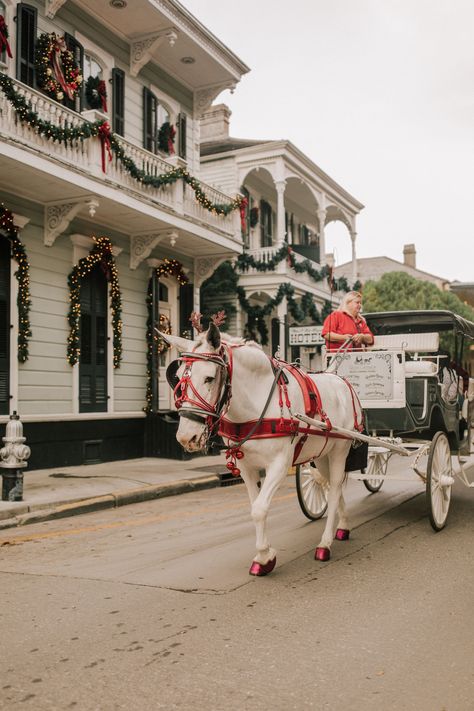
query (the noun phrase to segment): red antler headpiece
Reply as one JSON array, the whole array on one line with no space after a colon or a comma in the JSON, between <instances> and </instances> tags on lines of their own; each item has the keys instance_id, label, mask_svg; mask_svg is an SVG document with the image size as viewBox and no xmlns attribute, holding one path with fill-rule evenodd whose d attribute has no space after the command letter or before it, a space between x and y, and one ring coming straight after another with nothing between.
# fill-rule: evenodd
<instances>
[{"instance_id":1,"label":"red antler headpiece","mask_svg":"<svg viewBox=\"0 0 474 711\"><path fill-rule=\"evenodd\" d=\"M220 326L225 322L226 318L225 310L222 310L217 312L217 314L212 315L211 319L214 324L219 327Z\"/></svg>"},{"instance_id":2,"label":"red antler headpiece","mask_svg":"<svg viewBox=\"0 0 474 711\"><path fill-rule=\"evenodd\" d=\"M194 311L191 314L189 321L190 321L194 329L199 333L200 333L204 330L201 324L202 313Z\"/></svg>"}]
</instances>

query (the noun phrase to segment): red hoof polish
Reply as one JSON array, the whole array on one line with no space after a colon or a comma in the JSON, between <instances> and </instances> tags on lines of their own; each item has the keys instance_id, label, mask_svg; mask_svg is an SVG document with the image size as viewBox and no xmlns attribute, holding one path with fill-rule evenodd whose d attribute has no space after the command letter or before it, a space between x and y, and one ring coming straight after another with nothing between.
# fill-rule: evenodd
<instances>
[{"instance_id":1,"label":"red hoof polish","mask_svg":"<svg viewBox=\"0 0 474 711\"><path fill-rule=\"evenodd\" d=\"M340 541L344 540L348 540L350 536L350 530L346 529L342 529L338 528L336 531L335 538Z\"/></svg>"},{"instance_id":2,"label":"red hoof polish","mask_svg":"<svg viewBox=\"0 0 474 711\"><path fill-rule=\"evenodd\" d=\"M330 560L330 552L329 548L321 547L317 547L315 551L315 560L326 561Z\"/></svg>"},{"instance_id":3,"label":"red hoof polish","mask_svg":"<svg viewBox=\"0 0 474 711\"><path fill-rule=\"evenodd\" d=\"M276 557L265 564L254 561L253 562L249 570L249 574L255 576L264 576L270 573L274 569L276 562Z\"/></svg>"}]
</instances>

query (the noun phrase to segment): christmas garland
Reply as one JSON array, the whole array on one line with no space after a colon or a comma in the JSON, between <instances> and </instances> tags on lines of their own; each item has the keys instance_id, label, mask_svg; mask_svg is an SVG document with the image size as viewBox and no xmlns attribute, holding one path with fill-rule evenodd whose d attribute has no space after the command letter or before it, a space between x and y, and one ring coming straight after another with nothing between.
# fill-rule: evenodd
<instances>
[{"instance_id":1,"label":"christmas garland","mask_svg":"<svg viewBox=\"0 0 474 711\"><path fill-rule=\"evenodd\" d=\"M213 203L201 188L199 181L186 170L180 167L176 167L165 173L158 175L152 175L137 167L133 159L126 155L124 150L115 136L109 130L105 131L106 123L101 121L92 122L86 121L81 126L63 127L41 119L33 109L31 103L15 89L13 81L4 74L0 72L0 87L12 105L20 121L27 124L39 135L51 140L69 145L94 137L99 137L104 143L108 140L108 145L116 158L133 179L146 186L161 188L172 184L181 179L194 191L196 199L202 207L214 214L226 216L236 209L240 209L246 198L237 195L230 203Z\"/></svg>"},{"instance_id":2,"label":"christmas garland","mask_svg":"<svg viewBox=\"0 0 474 711\"><path fill-rule=\"evenodd\" d=\"M171 122L165 121L161 126L158 132L158 148L162 151L169 155L173 155L175 152L174 147L174 143L176 134L176 130L174 126L169 123Z\"/></svg>"},{"instance_id":3,"label":"christmas garland","mask_svg":"<svg viewBox=\"0 0 474 711\"><path fill-rule=\"evenodd\" d=\"M35 48L35 73L38 86L46 93L60 102L66 96L70 101L76 97L82 80L79 69L74 59L73 53L67 49L65 38L52 33L42 33L37 41Z\"/></svg>"},{"instance_id":4,"label":"christmas garland","mask_svg":"<svg viewBox=\"0 0 474 711\"><path fill-rule=\"evenodd\" d=\"M114 368L118 368L122 357L122 331L121 308L121 295L116 264L112 252L112 245L109 238L104 236L99 238L93 237L95 243L88 256L80 259L68 276L68 283L70 294L70 306L68 316L68 321L70 329L67 346L67 361L73 366L79 362L80 354L80 321L81 313L80 298L82 281L92 270L99 263L110 286L113 338L113 362Z\"/></svg>"},{"instance_id":5,"label":"christmas garland","mask_svg":"<svg viewBox=\"0 0 474 711\"><path fill-rule=\"evenodd\" d=\"M14 224L12 212L2 205L0 207L0 231L4 232L11 242L12 255L18 264L18 269L15 274L18 282L18 295L17 299L19 323L18 340L18 362L25 363L29 356L28 347L28 340L31 336L29 313L31 304L29 286L29 265L24 245L23 245L18 236L18 229Z\"/></svg>"},{"instance_id":6,"label":"christmas garland","mask_svg":"<svg viewBox=\"0 0 474 711\"><path fill-rule=\"evenodd\" d=\"M92 109L101 110L107 114L107 93L105 81L96 76L97 77L90 76L87 80L85 87L85 95L88 106Z\"/></svg>"},{"instance_id":7,"label":"christmas garland","mask_svg":"<svg viewBox=\"0 0 474 711\"><path fill-rule=\"evenodd\" d=\"M8 40L9 34L8 28L3 15L0 15L0 56L5 49L9 58L13 58Z\"/></svg>"},{"instance_id":8,"label":"christmas garland","mask_svg":"<svg viewBox=\"0 0 474 711\"><path fill-rule=\"evenodd\" d=\"M146 300L147 310L146 335L147 368L146 373L147 380L146 389L146 404L144 408L144 412L151 412L152 408L152 366L154 350L154 343L157 343L156 351L159 355L170 348L169 344L167 343L154 332L153 315L153 275L157 278L164 276L174 277L178 282L182 286L188 283L188 278L184 272L181 264L175 259L170 260L166 258L160 265L153 270L153 274L149 281ZM167 335L172 333L170 321L165 315L160 314L159 319L159 330Z\"/></svg>"}]
</instances>

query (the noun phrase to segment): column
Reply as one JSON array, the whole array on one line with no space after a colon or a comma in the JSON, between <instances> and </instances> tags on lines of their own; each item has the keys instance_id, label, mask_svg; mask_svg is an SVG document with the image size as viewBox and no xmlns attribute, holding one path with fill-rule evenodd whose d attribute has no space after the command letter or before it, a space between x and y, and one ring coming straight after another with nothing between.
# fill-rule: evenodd
<instances>
[{"instance_id":1,"label":"column","mask_svg":"<svg viewBox=\"0 0 474 711\"><path fill-rule=\"evenodd\" d=\"M276 247L281 248L285 240L285 213L284 196L286 184L286 180L280 180L275 183L275 187L277 191L277 219L276 242Z\"/></svg>"},{"instance_id":2,"label":"column","mask_svg":"<svg viewBox=\"0 0 474 711\"><path fill-rule=\"evenodd\" d=\"M277 314L279 321L279 334L280 356L282 359L286 360L287 356L286 349L286 326L287 304L287 300L285 296L282 301L277 308Z\"/></svg>"},{"instance_id":3,"label":"column","mask_svg":"<svg viewBox=\"0 0 474 711\"><path fill-rule=\"evenodd\" d=\"M325 222L327 214L326 209L322 208L317 210L317 214L319 222L319 229L320 251L320 262L322 265L325 261L326 250L325 239Z\"/></svg>"},{"instance_id":4,"label":"column","mask_svg":"<svg viewBox=\"0 0 474 711\"><path fill-rule=\"evenodd\" d=\"M352 244L352 284L354 284L357 279L357 270L356 251L355 246L357 234L355 231L351 231L350 236Z\"/></svg>"}]
</instances>

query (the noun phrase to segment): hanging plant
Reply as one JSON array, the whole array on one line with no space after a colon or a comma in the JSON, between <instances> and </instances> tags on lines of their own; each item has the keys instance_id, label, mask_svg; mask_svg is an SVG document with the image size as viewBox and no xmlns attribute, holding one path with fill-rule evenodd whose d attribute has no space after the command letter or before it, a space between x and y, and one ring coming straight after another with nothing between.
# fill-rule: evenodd
<instances>
[{"instance_id":1,"label":"hanging plant","mask_svg":"<svg viewBox=\"0 0 474 711\"><path fill-rule=\"evenodd\" d=\"M82 81L82 76L71 51L67 49L65 38L52 33L50 34L44 33L38 38L35 49L35 62L36 80L39 87L57 101L62 101L66 96L70 101L76 97Z\"/></svg>"},{"instance_id":2,"label":"hanging plant","mask_svg":"<svg viewBox=\"0 0 474 711\"><path fill-rule=\"evenodd\" d=\"M167 121L161 125L161 126L158 132L158 149L172 156L175 152L174 147L174 143L176 134L176 130L174 126Z\"/></svg>"},{"instance_id":3,"label":"hanging plant","mask_svg":"<svg viewBox=\"0 0 474 711\"><path fill-rule=\"evenodd\" d=\"M0 15L0 56L5 49L9 58L13 58L8 40L9 34L7 26L3 15Z\"/></svg>"},{"instance_id":4,"label":"hanging plant","mask_svg":"<svg viewBox=\"0 0 474 711\"><path fill-rule=\"evenodd\" d=\"M250 213L250 226L251 228L255 228L258 224L259 220L259 210L258 206L255 206L251 208Z\"/></svg>"},{"instance_id":5,"label":"hanging plant","mask_svg":"<svg viewBox=\"0 0 474 711\"><path fill-rule=\"evenodd\" d=\"M17 356L19 362L24 363L28 358L28 340L31 336L29 313L31 304L29 286L29 265L24 245L23 245L18 236L18 227L15 226L12 212L0 204L0 231L6 234L11 244L12 255L18 264L18 269L15 273L18 284L18 295L17 299L18 311L18 349Z\"/></svg>"},{"instance_id":6,"label":"hanging plant","mask_svg":"<svg viewBox=\"0 0 474 711\"><path fill-rule=\"evenodd\" d=\"M122 357L122 331L121 308L121 295L116 264L112 252L112 245L108 237L93 237L95 244L87 257L79 260L78 264L73 268L68 277L68 283L70 294L70 304L68 316L70 331L67 344L67 359L71 367L80 361L80 326L81 310L80 299L82 282L85 277L89 275L94 267L99 264L110 286L113 338L113 362L114 368L118 368Z\"/></svg>"},{"instance_id":7,"label":"hanging plant","mask_svg":"<svg viewBox=\"0 0 474 711\"><path fill-rule=\"evenodd\" d=\"M101 109L103 112L107 113L107 93L105 81L96 76L89 76L85 85L85 96L89 108L97 110Z\"/></svg>"}]
</instances>

